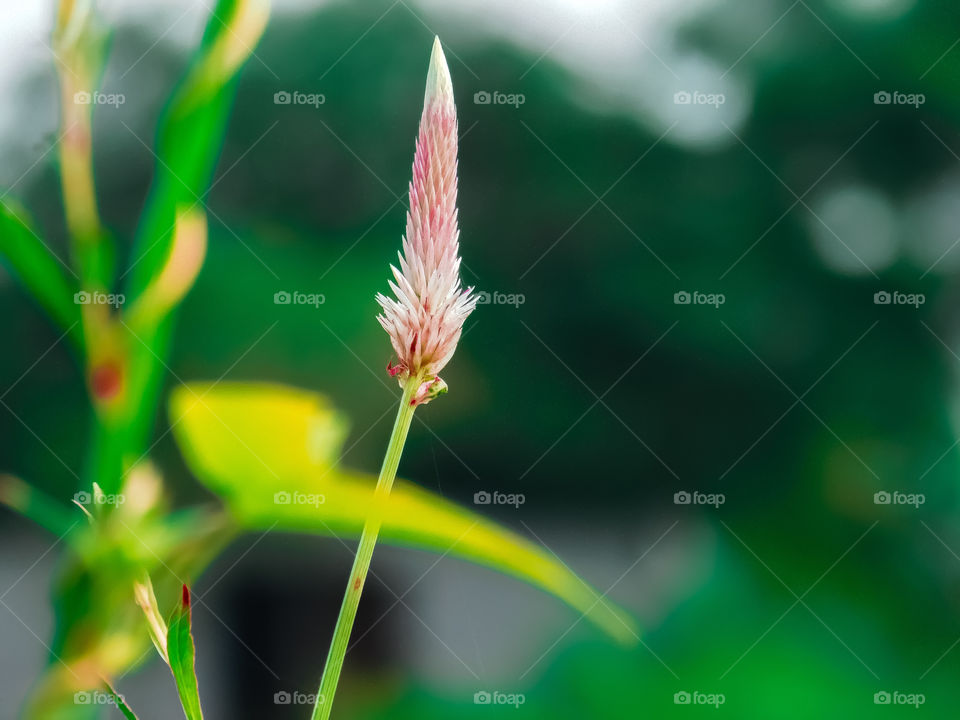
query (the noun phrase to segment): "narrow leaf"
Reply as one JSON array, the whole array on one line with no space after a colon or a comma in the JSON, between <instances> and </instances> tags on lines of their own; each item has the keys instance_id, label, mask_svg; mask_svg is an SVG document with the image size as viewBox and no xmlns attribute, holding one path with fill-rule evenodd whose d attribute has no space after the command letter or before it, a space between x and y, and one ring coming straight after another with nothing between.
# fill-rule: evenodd
<instances>
[{"instance_id":1,"label":"narrow leaf","mask_svg":"<svg viewBox=\"0 0 960 720\"><path fill-rule=\"evenodd\" d=\"M0 473L0 503L7 506L25 516L57 537L66 536L78 522L74 512L53 498L16 477Z\"/></svg>"},{"instance_id":2,"label":"narrow leaf","mask_svg":"<svg viewBox=\"0 0 960 720\"><path fill-rule=\"evenodd\" d=\"M104 687L106 691L112 698L117 707L127 720L139 720L135 714L130 708L123 697L104 679Z\"/></svg>"},{"instance_id":3,"label":"narrow leaf","mask_svg":"<svg viewBox=\"0 0 960 720\"><path fill-rule=\"evenodd\" d=\"M270 0L219 0L212 12L199 50L160 121L155 153L158 157L153 184L138 230L128 288L130 299L135 300L162 270L163 263L169 255L178 208L201 206L209 188L223 142L239 70L252 55L269 18Z\"/></svg>"},{"instance_id":4,"label":"narrow leaf","mask_svg":"<svg viewBox=\"0 0 960 720\"><path fill-rule=\"evenodd\" d=\"M8 201L0 202L0 256L6 259L14 273L36 300L64 330L69 330L72 337L79 342L81 338L80 327L80 306L74 302L75 284L67 277L66 273L74 274L65 263L57 258L34 230L25 212Z\"/></svg>"},{"instance_id":5,"label":"narrow leaf","mask_svg":"<svg viewBox=\"0 0 960 720\"><path fill-rule=\"evenodd\" d=\"M195 670L195 648L191 630L191 607L189 590L185 584L182 589L182 601L170 620L167 641L167 649L170 665L176 684L183 709L187 720L202 720L198 686Z\"/></svg>"},{"instance_id":6,"label":"narrow leaf","mask_svg":"<svg viewBox=\"0 0 960 720\"><path fill-rule=\"evenodd\" d=\"M241 68L252 55L269 18L270 0L218 0L211 11L201 44L158 123L158 130L153 151L157 157L153 181L136 233L130 269L126 279L126 299L133 304L162 274L165 263L170 256L178 214L183 208L204 207L221 150ZM157 328L136 328L137 337L130 336L132 394L139 399L140 409L127 428L127 446L136 456L146 452L154 425L155 414L166 370L156 359L167 356L172 335L173 317L166 313L159 318Z\"/></svg>"}]
</instances>

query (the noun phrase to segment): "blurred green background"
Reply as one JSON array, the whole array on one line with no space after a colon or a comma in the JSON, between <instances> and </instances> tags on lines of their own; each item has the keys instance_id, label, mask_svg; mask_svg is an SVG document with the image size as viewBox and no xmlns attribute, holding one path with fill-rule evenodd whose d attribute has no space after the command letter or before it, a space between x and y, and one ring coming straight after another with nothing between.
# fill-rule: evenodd
<instances>
[{"instance_id":1,"label":"blurred green background","mask_svg":"<svg viewBox=\"0 0 960 720\"><path fill-rule=\"evenodd\" d=\"M460 215L464 281L485 292L522 296L522 304L484 304L472 317L446 377L452 392L417 415L400 473L467 506L481 490L524 494L524 505L479 508L551 550L641 621L643 645L619 649L557 601L488 571L410 551L379 548L346 666L340 718L633 718L721 714L737 718L884 717L917 709L877 705L876 693L922 694L924 716L956 717L960 653L957 402L960 151L960 25L952 2L890 0L663 3L404 2L280 3L260 46L244 70L212 192L208 260L180 315L168 380L273 380L328 393L353 421L346 462L373 471L380 462L398 390L383 372L391 349L374 316L404 225L405 197L432 36L439 34L447 50L460 116ZM275 692L311 693L316 685L351 558L349 545L269 535L242 540L203 576L216 614L197 611L198 673L211 717L307 717L307 707L275 704ZM104 3L116 22L103 91L124 93L126 103L94 112L96 177L103 217L126 254L151 180L156 121L208 13L202 2L160 7ZM88 412L79 372L55 330L5 271L0 296L7 341L0 356L1 465L59 497L71 497L88 438ZM9 63L0 175L64 256L65 241L52 143L58 136L56 83L42 20L18 40L32 51ZM0 608L4 662L18 665L0 684L1 716L11 718L42 665L52 553L43 532L3 511L0 580L16 587L1 598L26 624ZM146 718L177 715L173 688L155 663L120 686ZM183 503L205 498L167 435L154 452ZM318 307L274 305L278 290L324 294ZM723 694L721 707L678 705L677 693ZM723 505L676 504L680 491L723 494ZM323 94L318 106L274 103L281 91ZM923 504L877 504L877 492L923 494ZM676 303L679 292L723 295L722 305ZM520 706L477 703L483 692L523 695ZM483 92L523 96L522 104L483 103ZM920 293L922 305L896 303Z\"/></svg>"}]
</instances>

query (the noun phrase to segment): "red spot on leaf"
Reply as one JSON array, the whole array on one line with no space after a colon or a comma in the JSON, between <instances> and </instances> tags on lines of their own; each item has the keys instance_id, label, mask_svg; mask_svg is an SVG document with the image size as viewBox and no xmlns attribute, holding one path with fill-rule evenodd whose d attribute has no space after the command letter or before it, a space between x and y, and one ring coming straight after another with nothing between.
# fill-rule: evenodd
<instances>
[{"instance_id":1,"label":"red spot on leaf","mask_svg":"<svg viewBox=\"0 0 960 720\"><path fill-rule=\"evenodd\" d=\"M182 587L182 604L184 608L189 608L191 603L190 591L185 583Z\"/></svg>"},{"instance_id":2,"label":"red spot on leaf","mask_svg":"<svg viewBox=\"0 0 960 720\"><path fill-rule=\"evenodd\" d=\"M360 589L362 582L360 577L357 577L354 582L354 583L353 587L356 592Z\"/></svg>"},{"instance_id":3,"label":"red spot on leaf","mask_svg":"<svg viewBox=\"0 0 960 720\"><path fill-rule=\"evenodd\" d=\"M122 385L122 371L119 363L108 361L92 368L90 375L91 391L96 398L103 401L110 400L118 394Z\"/></svg>"}]
</instances>

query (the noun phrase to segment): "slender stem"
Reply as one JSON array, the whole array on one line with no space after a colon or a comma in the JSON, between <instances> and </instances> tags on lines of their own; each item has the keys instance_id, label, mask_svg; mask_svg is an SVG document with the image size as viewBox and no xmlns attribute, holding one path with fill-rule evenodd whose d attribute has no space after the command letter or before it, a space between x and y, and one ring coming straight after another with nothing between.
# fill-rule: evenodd
<instances>
[{"instance_id":1,"label":"slender stem","mask_svg":"<svg viewBox=\"0 0 960 720\"><path fill-rule=\"evenodd\" d=\"M414 376L405 384L399 408L374 495L370 513L366 519L332 640L313 711L310 720L325 720L329 718L358 606L382 523L384 506L392 487L415 408L411 401L420 381Z\"/></svg>"}]
</instances>

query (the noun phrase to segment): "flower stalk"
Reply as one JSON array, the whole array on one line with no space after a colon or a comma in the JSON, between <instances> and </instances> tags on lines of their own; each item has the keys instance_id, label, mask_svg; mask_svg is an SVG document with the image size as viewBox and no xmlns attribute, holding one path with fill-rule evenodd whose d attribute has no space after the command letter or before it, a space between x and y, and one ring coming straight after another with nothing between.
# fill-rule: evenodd
<instances>
[{"instance_id":1,"label":"flower stalk","mask_svg":"<svg viewBox=\"0 0 960 720\"><path fill-rule=\"evenodd\" d=\"M453 356L465 322L478 300L471 288L463 290L460 279L459 230L457 218L457 120L451 79L439 38L434 39L409 190L409 208L398 266L391 266L393 278L389 283L393 298L380 293L376 299L383 313L377 317L390 339L398 361L387 364L387 373L398 381L403 390L399 408L373 498L371 510L367 516L331 644L311 720L328 720L356 614L398 465L416 406L427 403L447 391L447 385L438 375Z\"/></svg>"},{"instance_id":2,"label":"flower stalk","mask_svg":"<svg viewBox=\"0 0 960 720\"><path fill-rule=\"evenodd\" d=\"M394 482L402 452L417 404L412 401L421 383L420 378L412 377L405 382L400 404L374 494L371 511L366 519L332 640L313 711L310 720L325 720L329 717L363 588L367 577L374 549L381 529L384 509Z\"/></svg>"}]
</instances>

